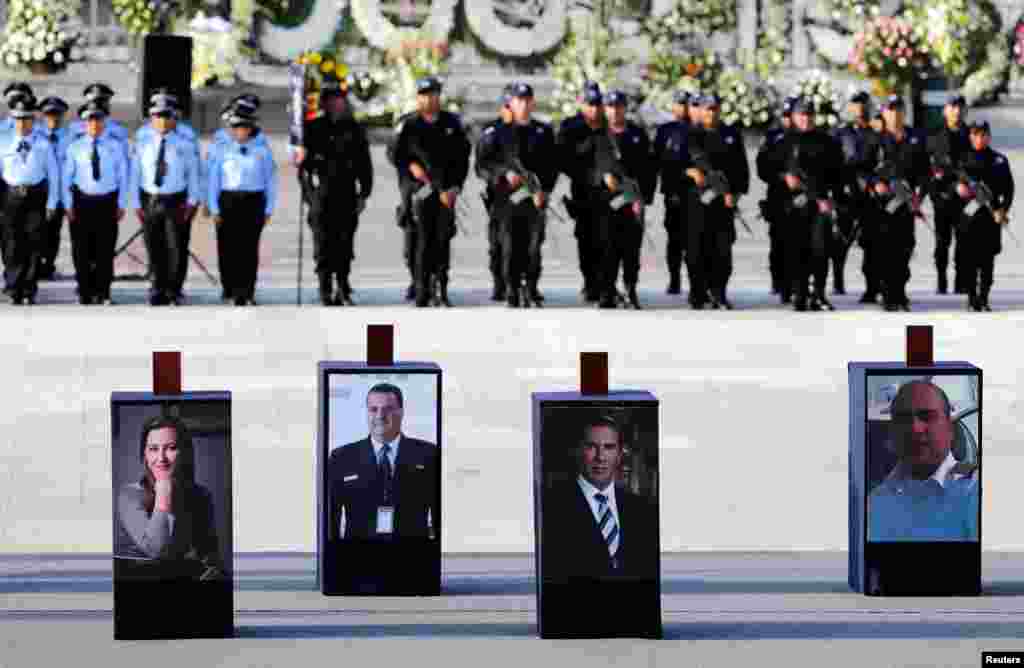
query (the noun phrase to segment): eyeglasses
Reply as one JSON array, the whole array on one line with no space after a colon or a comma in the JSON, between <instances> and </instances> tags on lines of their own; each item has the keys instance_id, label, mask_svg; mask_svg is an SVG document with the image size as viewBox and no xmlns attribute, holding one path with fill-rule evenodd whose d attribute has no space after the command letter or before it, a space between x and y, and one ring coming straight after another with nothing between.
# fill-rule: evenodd
<instances>
[{"instance_id":1,"label":"eyeglasses","mask_svg":"<svg viewBox=\"0 0 1024 668\"><path fill-rule=\"evenodd\" d=\"M934 423L940 418L941 412L934 410L920 410L918 411L906 411L892 412L892 418L894 422L901 424L911 424L914 418L929 425Z\"/></svg>"}]
</instances>

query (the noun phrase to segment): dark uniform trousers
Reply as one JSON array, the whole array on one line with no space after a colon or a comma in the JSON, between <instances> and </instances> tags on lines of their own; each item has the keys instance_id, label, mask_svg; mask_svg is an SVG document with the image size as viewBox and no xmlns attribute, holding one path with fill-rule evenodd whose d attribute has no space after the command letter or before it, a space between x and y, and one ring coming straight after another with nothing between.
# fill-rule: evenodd
<instances>
[{"instance_id":1,"label":"dark uniform trousers","mask_svg":"<svg viewBox=\"0 0 1024 668\"><path fill-rule=\"evenodd\" d=\"M878 295L882 289L881 268L878 256L878 243L880 231L879 212L878 208L872 200L866 197L861 197L850 200L849 204L851 216L860 224L858 236L858 244L862 251L861 271L865 279L866 291L869 295Z\"/></svg>"},{"instance_id":2,"label":"dark uniform trousers","mask_svg":"<svg viewBox=\"0 0 1024 668\"><path fill-rule=\"evenodd\" d=\"M435 191L419 202L412 205L416 208L413 228L414 266L417 298L421 300L426 296L433 294L434 280L439 281L443 287L447 285L450 260L450 243L455 231L455 211L441 204L439 193Z\"/></svg>"},{"instance_id":3,"label":"dark uniform trousers","mask_svg":"<svg viewBox=\"0 0 1024 668\"><path fill-rule=\"evenodd\" d=\"M963 287L960 275L963 271L964 250L961 244L960 234L964 206L962 200L956 199L933 199L934 217L934 227L936 244L934 254L935 265L940 274L946 272L949 264L950 247L955 239L956 245L954 252L954 268L956 276L955 281L956 285Z\"/></svg>"},{"instance_id":4,"label":"dark uniform trousers","mask_svg":"<svg viewBox=\"0 0 1024 668\"><path fill-rule=\"evenodd\" d=\"M88 195L73 187L72 192L75 220L69 225L72 242L72 253L80 299L85 300L94 298L109 299L114 270L114 255L118 234L118 191L103 195Z\"/></svg>"},{"instance_id":5,"label":"dark uniform trousers","mask_svg":"<svg viewBox=\"0 0 1024 668\"><path fill-rule=\"evenodd\" d=\"M181 252L178 256L178 262L175 275L174 291L176 295L181 295L187 275L192 226L192 218L183 221L179 227Z\"/></svg>"},{"instance_id":6,"label":"dark uniform trousers","mask_svg":"<svg viewBox=\"0 0 1024 668\"><path fill-rule=\"evenodd\" d=\"M875 253L879 269L879 278L882 283L886 303L897 305L906 301L906 285L911 278L910 262L916 242L914 232L914 216L909 206L903 206L891 215L882 208L877 209L877 218L878 222Z\"/></svg>"},{"instance_id":7,"label":"dark uniform trousers","mask_svg":"<svg viewBox=\"0 0 1024 668\"><path fill-rule=\"evenodd\" d=\"M6 230L4 237L4 274L7 287L14 297L35 297L37 287L39 260L43 249L45 225L45 212L48 189L46 179L34 186L5 186L6 194L3 204L3 218Z\"/></svg>"},{"instance_id":8,"label":"dark uniform trousers","mask_svg":"<svg viewBox=\"0 0 1024 668\"><path fill-rule=\"evenodd\" d=\"M324 181L314 192L308 219L312 231L315 270L324 287L328 289L333 276L337 281L342 289L348 280L354 255L354 238L358 220L357 201L352 184L341 186Z\"/></svg>"},{"instance_id":9,"label":"dark uniform trousers","mask_svg":"<svg viewBox=\"0 0 1024 668\"><path fill-rule=\"evenodd\" d=\"M1001 239L1002 232L1001 227L994 219L990 211L986 208L980 210L971 218L961 213L963 222L958 240L958 251L963 243L962 268L958 274L963 273L963 286L966 293L971 297L981 296L986 302L993 283L994 263L996 255L1000 253L1002 248Z\"/></svg>"},{"instance_id":10,"label":"dark uniform trousers","mask_svg":"<svg viewBox=\"0 0 1024 668\"><path fill-rule=\"evenodd\" d=\"M572 196L572 208L568 211L575 221L574 235L576 239L579 265L585 288L588 292L598 293L601 288L600 282L601 264L603 256L603 251L600 242L599 223L594 208L586 197L577 193Z\"/></svg>"},{"instance_id":11,"label":"dark uniform trousers","mask_svg":"<svg viewBox=\"0 0 1024 668\"><path fill-rule=\"evenodd\" d=\"M504 291L506 287L504 264L505 251L503 245L504 228L498 216L490 215L488 223L489 265L495 288L499 291Z\"/></svg>"},{"instance_id":12,"label":"dark uniform trousers","mask_svg":"<svg viewBox=\"0 0 1024 668\"><path fill-rule=\"evenodd\" d=\"M144 215L144 226L147 250L150 262L151 280L151 296L169 300L175 297L183 280L182 269L188 258L188 230L190 225L185 219L187 194L183 192L165 195L152 195L142 190L140 197Z\"/></svg>"},{"instance_id":13,"label":"dark uniform trousers","mask_svg":"<svg viewBox=\"0 0 1024 668\"><path fill-rule=\"evenodd\" d=\"M65 215L65 211L63 205L59 204L51 217L47 218L45 225L45 231L44 248L40 258L40 270L41 274L49 274L54 270L56 258L59 253L62 225Z\"/></svg>"},{"instance_id":14,"label":"dark uniform trousers","mask_svg":"<svg viewBox=\"0 0 1024 668\"><path fill-rule=\"evenodd\" d=\"M722 297L733 269L732 246L736 239L734 212L726 207L722 197L715 198L708 206L701 203L695 192L689 197L688 218L687 266L690 285L690 300L703 302L709 289L718 297Z\"/></svg>"},{"instance_id":15,"label":"dark uniform trousers","mask_svg":"<svg viewBox=\"0 0 1024 668\"><path fill-rule=\"evenodd\" d=\"M238 299L254 299L259 260L259 242L265 224L266 198L264 192L238 191L222 191L218 200L222 221L217 242L226 249L217 254L223 263L220 267L221 282L228 297Z\"/></svg>"},{"instance_id":16,"label":"dark uniform trousers","mask_svg":"<svg viewBox=\"0 0 1024 668\"><path fill-rule=\"evenodd\" d=\"M489 268L495 289L498 293L505 291L505 281L503 265L504 255L502 244L503 229L502 224L495 205L495 194L489 191L483 197L484 206L488 214L488 248Z\"/></svg>"},{"instance_id":17,"label":"dark uniform trousers","mask_svg":"<svg viewBox=\"0 0 1024 668\"><path fill-rule=\"evenodd\" d=\"M833 285L837 292L845 292L845 268L850 247L843 241L844 237L848 239L853 230L856 220L855 212L848 206L843 210L837 210L837 218L834 224L839 233L839 235L833 235L830 229L826 262L831 259L833 274ZM829 220L829 226L834 225Z\"/></svg>"},{"instance_id":18,"label":"dark uniform trousers","mask_svg":"<svg viewBox=\"0 0 1024 668\"><path fill-rule=\"evenodd\" d=\"M830 251L832 245L831 220L819 214L815 200L811 200L807 206L790 208L787 217L786 228L789 233L785 239L783 255L787 287L793 288L798 300L804 301L808 294L809 281L813 278L815 291L820 297L825 294Z\"/></svg>"},{"instance_id":19,"label":"dark uniform trousers","mask_svg":"<svg viewBox=\"0 0 1024 668\"><path fill-rule=\"evenodd\" d=\"M632 214L631 207L627 205L617 212L604 205L594 205L603 209L600 219L599 233L600 247L603 252L599 286L604 299L617 299L617 282L620 264L622 268L624 284L629 288L634 287L638 281L640 266L640 255L644 228L643 221Z\"/></svg>"},{"instance_id":20,"label":"dark uniform trousers","mask_svg":"<svg viewBox=\"0 0 1024 668\"><path fill-rule=\"evenodd\" d=\"M684 256L688 242L687 235L685 199L681 196L665 196L665 213L664 224L667 235L666 259L670 277L674 279L680 275Z\"/></svg>"},{"instance_id":21,"label":"dark uniform trousers","mask_svg":"<svg viewBox=\"0 0 1024 668\"><path fill-rule=\"evenodd\" d=\"M498 214L500 235L501 263L501 271L505 286L511 291L519 289L525 279L527 286L535 287L539 279L541 264L541 247L544 236L544 215L535 208L531 198L524 200L518 204L507 204Z\"/></svg>"}]
</instances>

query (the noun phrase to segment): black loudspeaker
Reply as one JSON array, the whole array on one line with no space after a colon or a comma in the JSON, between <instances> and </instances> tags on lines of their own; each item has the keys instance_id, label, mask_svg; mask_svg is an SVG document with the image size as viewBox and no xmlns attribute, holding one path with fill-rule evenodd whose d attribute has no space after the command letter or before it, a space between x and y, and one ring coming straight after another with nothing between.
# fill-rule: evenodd
<instances>
[{"instance_id":1,"label":"black loudspeaker","mask_svg":"<svg viewBox=\"0 0 1024 668\"><path fill-rule=\"evenodd\" d=\"M192 94L191 90L193 38L175 35L147 35L143 40L140 56L138 95L142 117L148 117L149 99L152 90L163 87L168 89L178 98L183 119L192 117Z\"/></svg>"}]
</instances>

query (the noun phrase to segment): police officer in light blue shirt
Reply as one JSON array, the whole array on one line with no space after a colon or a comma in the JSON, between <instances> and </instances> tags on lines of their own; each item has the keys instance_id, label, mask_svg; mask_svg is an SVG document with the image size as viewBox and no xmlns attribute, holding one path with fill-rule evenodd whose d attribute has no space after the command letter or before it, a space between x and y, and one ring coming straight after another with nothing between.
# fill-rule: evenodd
<instances>
[{"instance_id":1,"label":"police officer in light blue shirt","mask_svg":"<svg viewBox=\"0 0 1024 668\"><path fill-rule=\"evenodd\" d=\"M5 228L5 278L13 303L18 305L35 303L37 288L37 270L43 245L45 218L56 209L59 198L59 174L56 155L48 143L32 132L36 109L35 100L18 96L9 107L15 123L14 131L0 137L0 178L3 182L5 194L3 204Z\"/></svg>"},{"instance_id":2,"label":"police officer in light blue shirt","mask_svg":"<svg viewBox=\"0 0 1024 668\"><path fill-rule=\"evenodd\" d=\"M270 147L264 142L260 143L254 139L260 134L255 113L250 111L251 107L239 106L228 119L232 140L219 148L209 164L208 204L215 223L221 232L218 238L219 245L230 249L230 254L222 249L219 255L223 262L220 271L226 294L238 306L254 304L254 295L258 269L259 241L263 226L269 223L275 209L277 197L277 170Z\"/></svg>"},{"instance_id":3,"label":"police officer in light blue shirt","mask_svg":"<svg viewBox=\"0 0 1024 668\"><path fill-rule=\"evenodd\" d=\"M180 304L183 300L179 293L181 268L188 258L188 227L198 205L200 196L199 169L193 146L179 135L171 132L172 118L178 113L174 106L164 102L150 107L151 121L157 133L149 142L136 146L131 165L129 204L135 209L140 222L145 228L152 280L150 299L152 305Z\"/></svg>"},{"instance_id":4,"label":"police officer in light blue shirt","mask_svg":"<svg viewBox=\"0 0 1024 668\"><path fill-rule=\"evenodd\" d=\"M64 116L69 108L66 102L58 97L47 97L40 102L39 109L43 116L44 123L38 123L34 127L39 128L41 134L55 151L59 169L62 175L67 151L71 143L71 137L64 123ZM62 200L53 216L47 219L45 245L44 250L40 257L39 280L52 280L55 273L55 261L59 251L62 225L65 212Z\"/></svg>"},{"instance_id":5,"label":"police officer in light blue shirt","mask_svg":"<svg viewBox=\"0 0 1024 668\"><path fill-rule=\"evenodd\" d=\"M952 446L957 426L952 420L951 404L942 389L928 381L914 381L902 385L892 403L892 418L898 461L894 469L871 493L868 500L868 541L875 542L917 541L978 541L979 488L975 469L957 463L952 453Z\"/></svg>"},{"instance_id":6,"label":"police officer in light blue shirt","mask_svg":"<svg viewBox=\"0 0 1024 668\"><path fill-rule=\"evenodd\" d=\"M115 120L109 117L111 113L111 101L115 93L107 84L97 82L89 85L82 91L86 103L97 102L105 107L108 117L105 122L105 132L120 143L127 161L131 160L131 148L129 140L129 133L125 127ZM85 122L79 119L71 124L69 129L73 141L86 135Z\"/></svg>"},{"instance_id":7,"label":"police officer in light blue shirt","mask_svg":"<svg viewBox=\"0 0 1024 668\"><path fill-rule=\"evenodd\" d=\"M118 224L123 217L128 203L128 179L129 165L125 160L119 143L103 131L108 112L102 103L96 101L82 105L78 115L86 123L86 135L76 140L69 148L62 179L62 200L68 216L72 238L73 256L78 284L79 300L81 304L111 304L114 253L118 234Z\"/></svg>"},{"instance_id":8,"label":"police officer in light blue shirt","mask_svg":"<svg viewBox=\"0 0 1024 668\"><path fill-rule=\"evenodd\" d=\"M31 87L23 82L12 82L3 89L4 104L9 108L16 99L23 97L30 100L35 100ZM0 259L4 268L8 264L7 253L7 244L5 236L6 227L3 216L3 207L0 205ZM15 122L14 116L6 115L0 122L0 142L6 136L14 132ZM0 202L2 202L4 194L3 181L0 179ZM4 295L10 295L11 291L5 281ZM6 271L4 275L6 282Z\"/></svg>"},{"instance_id":9,"label":"police officer in light blue shirt","mask_svg":"<svg viewBox=\"0 0 1024 668\"><path fill-rule=\"evenodd\" d=\"M170 125L170 132L190 143L198 166L200 184L205 183L205 166L201 158L199 139L193 127L181 118L184 112L179 97L173 94L166 88L157 88L149 96L149 106L166 106L174 109L176 113L167 119ZM135 147L151 142L159 134L148 120L135 134ZM175 288L176 297L180 300L188 268L188 254L181 255ZM184 227L183 247L188 248L190 244L192 225L198 208L192 210L192 217ZM201 186L200 204L204 203L204 192Z\"/></svg>"}]
</instances>

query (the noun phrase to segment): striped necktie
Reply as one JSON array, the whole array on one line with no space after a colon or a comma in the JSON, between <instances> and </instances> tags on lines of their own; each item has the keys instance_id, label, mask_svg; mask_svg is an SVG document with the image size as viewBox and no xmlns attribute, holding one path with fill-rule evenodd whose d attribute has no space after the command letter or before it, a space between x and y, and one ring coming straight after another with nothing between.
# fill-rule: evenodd
<instances>
[{"instance_id":1,"label":"striped necktie","mask_svg":"<svg viewBox=\"0 0 1024 668\"><path fill-rule=\"evenodd\" d=\"M610 507L608 504L608 496L597 492L594 496L599 505L598 514L600 518L598 522L598 526L603 536L611 558L613 563L617 565L617 556L620 546L620 531Z\"/></svg>"}]
</instances>

